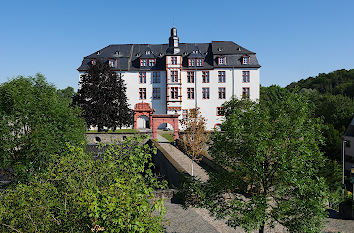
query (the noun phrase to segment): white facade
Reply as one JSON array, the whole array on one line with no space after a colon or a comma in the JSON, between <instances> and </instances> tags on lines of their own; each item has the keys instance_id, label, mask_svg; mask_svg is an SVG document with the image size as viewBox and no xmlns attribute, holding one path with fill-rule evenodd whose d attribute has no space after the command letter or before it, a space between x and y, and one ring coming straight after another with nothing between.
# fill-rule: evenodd
<instances>
[{"instance_id":1,"label":"white facade","mask_svg":"<svg viewBox=\"0 0 354 233\"><path fill-rule=\"evenodd\" d=\"M87 68L86 63L103 56L110 62L114 59L117 60L111 64L118 64L115 71L122 74L127 88L127 96L130 107L134 108L135 104L142 102L149 103L156 114L179 114L181 120L188 109L199 107L202 115L206 119L207 129L212 130L218 124L222 123L224 117L217 112L224 102L230 100L233 96L240 98L245 94L253 101L259 100L260 84L260 67L254 53L232 42L216 42L200 44L179 44L176 28L172 28L168 46L164 44L158 45L111 45L96 53L84 58L83 64L78 70L82 72ZM189 64L192 57L193 62L201 61L203 63L193 66ZM155 67L147 67L147 64L152 60ZM140 120L137 126L146 127ZM202 77L208 73L208 79ZM116 58L112 58L117 54L121 55ZM249 61L243 65L243 60ZM119 64L123 66L118 69ZM154 75L158 77L154 80ZM145 60L142 64L141 60Z\"/></svg>"}]
</instances>

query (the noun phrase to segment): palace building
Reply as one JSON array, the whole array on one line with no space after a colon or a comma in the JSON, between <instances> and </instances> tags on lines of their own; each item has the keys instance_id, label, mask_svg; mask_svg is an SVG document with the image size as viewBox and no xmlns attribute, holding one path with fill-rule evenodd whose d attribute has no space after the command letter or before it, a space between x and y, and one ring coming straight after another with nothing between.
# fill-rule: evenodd
<instances>
[{"instance_id":1,"label":"palace building","mask_svg":"<svg viewBox=\"0 0 354 233\"><path fill-rule=\"evenodd\" d=\"M118 44L110 45L84 58L78 70L80 74L86 72L90 64L94 64L99 59L109 64L113 70L122 74L127 87L127 97L132 109L139 103L147 103L155 114L169 114L174 115L178 114L180 119L186 116L188 110L199 106L202 116L206 118L207 129L212 129L222 122L223 118L222 104L233 97L259 100L260 78L260 66L255 53L231 41L213 41L209 43L179 43L176 28L172 28L168 44ZM149 128L149 117L141 116L137 121L137 128Z\"/></svg>"}]
</instances>

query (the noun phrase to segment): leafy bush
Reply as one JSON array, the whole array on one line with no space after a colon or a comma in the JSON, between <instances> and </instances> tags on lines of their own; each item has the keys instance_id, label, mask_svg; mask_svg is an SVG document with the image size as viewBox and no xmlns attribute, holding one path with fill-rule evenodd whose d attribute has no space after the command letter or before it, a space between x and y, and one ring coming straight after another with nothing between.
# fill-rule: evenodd
<instances>
[{"instance_id":1,"label":"leafy bush","mask_svg":"<svg viewBox=\"0 0 354 233\"><path fill-rule=\"evenodd\" d=\"M101 231L114 232L162 232L161 223L164 211L161 199L153 202L153 191L158 188L163 188L166 184L159 183L154 177L151 171L152 163L150 162L152 154L157 150L141 144L144 138L129 138L120 144L105 145L105 153L95 160L80 147L69 146L69 153L65 156L59 156L49 164L47 170L36 177L30 183L17 185L14 189L5 190L0 199L0 232L6 232L10 231L33 232L97 232Z\"/></svg>"},{"instance_id":2,"label":"leafy bush","mask_svg":"<svg viewBox=\"0 0 354 233\"><path fill-rule=\"evenodd\" d=\"M85 140L85 128L84 120L79 117L81 113L78 107L72 107L70 99L58 94L54 86L47 83L45 79L42 75L38 74L36 76L27 78L20 76L0 85L0 170L4 169L15 179L24 181L32 174L36 171L43 169L50 158L55 153L63 155L66 150L66 142L70 142L74 145L78 145Z\"/></svg>"}]
</instances>

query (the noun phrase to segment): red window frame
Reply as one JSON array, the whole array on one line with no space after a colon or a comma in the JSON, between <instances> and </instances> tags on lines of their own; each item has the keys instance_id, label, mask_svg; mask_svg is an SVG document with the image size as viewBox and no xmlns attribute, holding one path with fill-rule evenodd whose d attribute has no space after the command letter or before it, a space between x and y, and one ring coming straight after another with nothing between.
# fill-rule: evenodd
<instances>
[{"instance_id":1,"label":"red window frame","mask_svg":"<svg viewBox=\"0 0 354 233\"><path fill-rule=\"evenodd\" d=\"M172 70L170 75L170 79L172 83L178 83L178 71L176 70Z\"/></svg>"},{"instance_id":2,"label":"red window frame","mask_svg":"<svg viewBox=\"0 0 354 233\"><path fill-rule=\"evenodd\" d=\"M149 66L155 66L156 62L156 60L154 59L149 59Z\"/></svg>"},{"instance_id":3,"label":"red window frame","mask_svg":"<svg viewBox=\"0 0 354 233\"><path fill-rule=\"evenodd\" d=\"M140 66L142 67L146 67L147 65L147 59L140 59Z\"/></svg>"},{"instance_id":4,"label":"red window frame","mask_svg":"<svg viewBox=\"0 0 354 233\"><path fill-rule=\"evenodd\" d=\"M203 59L199 59L201 58L195 60L197 61L195 62L196 66L203 66Z\"/></svg>"},{"instance_id":5,"label":"red window frame","mask_svg":"<svg viewBox=\"0 0 354 233\"><path fill-rule=\"evenodd\" d=\"M171 96L170 94L171 99L178 99L179 95L178 97L178 87L171 87L171 93L170 91Z\"/></svg>"},{"instance_id":6,"label":"red window frame","mask_svg":"<svg viewBox=\"0 0 354 233\"><path fill-rule=\"evenodd\" d=\"M242 71L243 83L249 83L250 81L250 71Z\"/></svg>"},{"instance_id":7,"label":"red window frame","mask_svg":"<svg viewBox=\"0 0 354 233\"><path fill-rule=\"evenodd\" d=\"M248 65L250 62L250 57L248 56L243 56L242 60L242 64L244 65Z\"/></svg>"},{"instance_id":8,"label":"red window frame","mask_svg":"<svg viewBox=\"0 0 354 233\"><path fill-rule=\"evenodd\" d=\"M209 71L202 71L202 83L209 83L210 82L209 75Z\"/></svg>"},{"instance_id":9,"label":"red window frame","mask_svg":"<svg viewBox=\"0 0 354 233\"><path fill-rule=\"evenodd\" d=\"M218 95L219 99L226 99L226 88L224 87L219 87L218 90Z\"/></svg>"},{"instance_id":10,"label":"red window frame","mask_svg":"<svg viewBox=\"0 0 354 233\"><path fill-rule=\"evenodd\" d=\"M146 99L146 88L139 88L139 99L143 100Z\"/></svg>"},{"instance_id":11,"label":"red window frame","mask_svg":"<svg viewBox=\"0 0 354 233\"><path fill-rule=\"evenodd\" d=\"M195 72L193 71L187 71L187 82L190 83L194 83L195 81Z\"/></svg>"},{"instance_id":12,"label":"red window frame","mask_svg":"<svg viewBox=\"0 0 354 233\"><path fill-rule=\"evenodd\" d=\"M226 64L226 58L224 57L219 57L218 60L218 65L222 65Z\"/></svg>"},{"instance_id":13,"label":"red window frame","mask_svg":"<svg viewBox=\"0 0 354 233\"><path fill-rule=\"evenodd\" d=\"M210 88L209 87L205 87L203 88L202 89L202 98L205 99L210 99Z\"/></svg>"},{"instance_id":14,"label":"red window frame","mask_svg":"<svg viewBox=\"0 0 354 233\"><path fill-rule=\"evenodd\" d=\"M250 98L250 88L248 87L243 87L242 90L242 98Z\"/></svg>"},{"instance_id":15,"label":"red window frame","mask_svg":"<svg viewBox=\"0 0 354 233\"><path fill-rule=\"evenodd\" d=\"M218 82L221 83L225 83L226 81L226 72L224 71L218 71Z\"/></svg>"},{"instance_id":16,"label":"red window frame","mask_svg":"<svg viewBox=\"0 0 354 233\"><path fill-rule=\"evenodd\" d=\"M177 65L177 57L171 57L171 64L173 65Z\"/></svg>"},{"instance_id":17,"label":"red window frame","mask_svg":"<svg viewBox=\"0 0 354 233\"><path fill-rule=\"evenodd\" d=\"M187 99L194 99L194 88L187 88Z\"/></svg>"},{"instance_id":18,"label":"red window frame","mask_svg":"<svg viewBox=\"0 0 354 233\"><path fill-rule=\"evenodd\" d=\"M216 116L224 116L225 115L224 112L223 107L217 107L216 112Z\"/></svg>"},{"instance_id":19,"label":"red window frame","mask_svg":"<svg viewBox=\"0 0 354 233\"><path fill-rule=\"evenodd\" d=\"M114 68L116 67L116 60L114 59L109 59L108 61L109 67ZM113 65L110 63L113 62Z\"/></svg>"},{"instance_id":20,"label":"red window frame","mask_svg":"<svg viewBox=\"0 0 354 233\"><path fill-rule=\"evenodd\" d=\"M141 84L145 84L146 82L146 72L139 72L139 83Z\"/></svg>"}]
</instances>

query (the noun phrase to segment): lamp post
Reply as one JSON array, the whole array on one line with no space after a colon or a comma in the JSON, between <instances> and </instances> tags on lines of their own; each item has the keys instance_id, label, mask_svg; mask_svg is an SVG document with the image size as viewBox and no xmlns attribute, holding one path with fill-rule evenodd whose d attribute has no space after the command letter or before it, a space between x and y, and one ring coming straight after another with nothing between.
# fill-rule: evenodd
<instances>
[{"instance_id":1,"label":"lamp post","mask_svg":"<svg viewBox=\"0 0 354 233\"><path fill-rule=\"evenodd\" d=\"M348 141L343 138L342 139L342 194L344 198L345 186L345 146L347 142L348 144Z\"/></svg>"}]
</instances>

